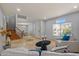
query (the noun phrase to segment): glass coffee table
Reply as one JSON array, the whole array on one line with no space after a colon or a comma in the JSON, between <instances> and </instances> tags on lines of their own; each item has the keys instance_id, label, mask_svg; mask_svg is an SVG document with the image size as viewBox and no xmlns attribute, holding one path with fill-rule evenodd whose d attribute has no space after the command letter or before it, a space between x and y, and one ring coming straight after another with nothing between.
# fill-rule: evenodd
<instances>
[{"instance_id":1,"label":"glass coffee table","mask_svg":"<svg viewBox=\"0 0 79 59\"><path fill-rule=\"evenodd\" d=\"M48 40L43 40L36 43L37 48L38 47L41 47L41 50L47 50L47 44L48 46L51 42Z\"/></svg>"},{"instance_id":2,"label":"glass coffee table","mask_svg":"<svg viewBox=\"0 0 79 59\"><path fill-rule=\"evenodd\" d=\"M30 50L31 51L35 51L39 52L39 56L41 56L41 52L47 50L47 44L48 46L51 42L48 40L43 40L36 43L37 48L38 47L40 47L40 49Z\"/></svg>"}]
</instances>

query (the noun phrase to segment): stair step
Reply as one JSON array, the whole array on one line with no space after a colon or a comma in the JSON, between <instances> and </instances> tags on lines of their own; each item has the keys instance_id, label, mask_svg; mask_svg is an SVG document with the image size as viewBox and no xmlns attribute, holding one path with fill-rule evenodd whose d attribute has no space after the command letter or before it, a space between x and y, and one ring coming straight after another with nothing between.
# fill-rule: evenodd
<instances>
[{"instance_id":1,"label":"stair step","mask_svg":"<svg viewBox=\"0 0 79 59\"><path fill-rule=\"evenodd\" d=\"M16 40L21 38L17 35L16 31L10 30L8 31L11 31L11 34L10 39L12 40Z\"/></svg>"}]
</instances>

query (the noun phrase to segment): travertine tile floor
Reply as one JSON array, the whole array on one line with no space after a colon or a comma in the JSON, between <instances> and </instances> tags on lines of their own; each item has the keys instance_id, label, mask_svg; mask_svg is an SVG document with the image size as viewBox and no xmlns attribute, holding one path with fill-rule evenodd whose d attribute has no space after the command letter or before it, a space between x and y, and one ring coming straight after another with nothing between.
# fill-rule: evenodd
<instances>
[{"instance_id":1,"label":"travertine tile floor","mask_svg":"<svg viewBox=\"0 0 79 59\"><path fill-rule=\"evenodd\" d=\"M10 41L11 44L11 48L22 47L23 47L30 49L34 49L38 47L35 46L36 42L40 41L41 39L31 36L28 37L26 36L21 39ZM52 48L56 46L56 42L54 40L50 40L51 42L50 46L52 47ZM1 45L5 44L5 41L0 41L0 45Z\"/></svg>"}]
</instances>

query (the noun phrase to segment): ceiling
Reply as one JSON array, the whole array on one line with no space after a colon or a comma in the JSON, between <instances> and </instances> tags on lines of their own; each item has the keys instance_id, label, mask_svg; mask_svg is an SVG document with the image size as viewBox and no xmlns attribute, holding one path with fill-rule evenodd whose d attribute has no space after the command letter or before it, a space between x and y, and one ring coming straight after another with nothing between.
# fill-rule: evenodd
<instances>
[{"instance_id":1,"label":"ceiling","mask_svg":"<svg viewBox=\"0 0 79 59\"><path fill-rule=\"evenodd\" d=\"M73 6L77 5L78 7L79 5L79 4L76 4L72 3L74 4L64 3L4 3L0 4L0 5L2 9L5 14L5 15L9 15L20 14L24 15L28 17L28 19L33 20L45 20L46 19L55 17L63 15L69 13L74 12L79 10L79 8L74 9ZM22 10L18 12L16 9L19 8Z\"/></svg>"}]
</instances>

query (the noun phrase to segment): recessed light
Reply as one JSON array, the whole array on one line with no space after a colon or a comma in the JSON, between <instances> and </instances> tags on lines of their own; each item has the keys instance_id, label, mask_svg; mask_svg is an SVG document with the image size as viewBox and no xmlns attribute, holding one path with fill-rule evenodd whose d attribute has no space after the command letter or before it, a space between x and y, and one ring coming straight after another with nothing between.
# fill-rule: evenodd
<instances>
[{"instance_id":1,"label":"recessed light","mask_svg":"<svg viewBox=\"0 0 79 59\"><path fill-rule=\"evenodd\" d=\"M17 11L21 11L21 9L17 8Z\"/></svg>"},{"instance_id":2,"label":"recessed light","mask_svg":"<svg viewBox=\"0 0 79 59\"><path fill-rule=\"evenodd\" d=\"M76 5L72 7L75 8L75 9L79 7Z\"/></svg>"}]
</instances>

